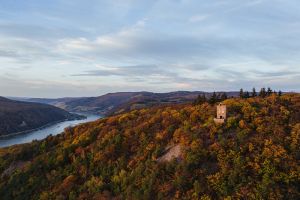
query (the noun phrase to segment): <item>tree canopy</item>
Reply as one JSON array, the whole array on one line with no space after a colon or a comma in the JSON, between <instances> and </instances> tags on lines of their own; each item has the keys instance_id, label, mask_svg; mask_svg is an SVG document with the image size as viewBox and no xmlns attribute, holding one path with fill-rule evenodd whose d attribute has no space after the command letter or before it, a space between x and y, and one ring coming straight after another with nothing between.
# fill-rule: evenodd
<instances>
[{"instance_id":1,"label":"tree canopy","mask_svg":"<svg viewBox=\"0 0 300 200\"><path fill-rule=\"evenodd\" d=\"M191 104L155 107L137 110L88 123L66 129L62 135L50 136L43 140L21 145L0 149L0 195L1 199L153 199L299 199L300 195L300 94L285 94L281 96L271 95L265 98L258 97L250 98L233 98L222 101L228 106L228 119L223 125L215 124L213 120L216 110L215 105L205 103L195 105ZM181 158L166 162L158 162L158 159L166 153L167 149L175 145L181 145Z\"/></svg>"}]
</instances>

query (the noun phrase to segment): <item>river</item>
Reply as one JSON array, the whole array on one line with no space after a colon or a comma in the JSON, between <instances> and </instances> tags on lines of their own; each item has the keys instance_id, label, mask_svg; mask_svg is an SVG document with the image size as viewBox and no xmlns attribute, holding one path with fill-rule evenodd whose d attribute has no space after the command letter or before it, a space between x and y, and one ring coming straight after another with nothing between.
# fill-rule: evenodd
<instances>
[{"instance_id":1,"label":"river","mask_svg":"<svg viewBox=\"0 0 300 200\"><path fill-rule=\"evenodd\" d=\"M66 127L73 126L83 123L97 120L98 119L102 117L98 115L92 115L80 114L82 115L86 115L87 117L86 119L80 120L66 121L57 123L38 130L37 130L23 134L18 135L6 138L4 138L0 139L0 147L5 147L10 146L15 144L19 144L31 142L33 140L40 140L46 138L49 134L56 135L62 132L63 132Z\"/></svg>"}]
</instances>

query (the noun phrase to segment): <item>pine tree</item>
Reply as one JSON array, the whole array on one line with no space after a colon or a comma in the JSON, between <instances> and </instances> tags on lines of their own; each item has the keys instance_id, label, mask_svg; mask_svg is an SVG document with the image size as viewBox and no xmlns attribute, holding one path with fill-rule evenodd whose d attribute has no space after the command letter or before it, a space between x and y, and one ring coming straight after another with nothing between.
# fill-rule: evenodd
<instances>
[{"instance_id":1,"label":"pine tree","mask_svg":"<svg viewBox=\"0 0 300 200\"><path fill-rule=\"evenodd\" d=\"M215 104L217 101L217 97L216 92L213 92L212 96L210 97L209 102L211 104Z\"/></svg>"},{"instance_id":2,"label":"pine tree","mask_svg":"<svg viewBox=\"0 0 300 200\"><path fill-rule=\"evenodd\" d=\"M222 93L221 98L220 97L221 101L228 99L226 98L228 98L226 93Z\"/></svg>"},{"instance_id":3,"label":"pine tree","mask_svg":"<svg viewBox=\"0 0 300 200\"><path fill-rule=\"evenodd\" d=\"M252 93L252 97L256 97L257 95L256 90L253 86Z\"/></svg>"},{"instance_id":4,"label":"pine tree","mask_svg":"<svg viewBox=\"0 0 300 200\"><path fill-rule=\"evenodd\" d=\"M244 98L244 93L242 88L241 87L240 92L239 94L240 98Z\"/></svg>"},{"instance_id":5,"label":"pine tree","mask_svg":"<svg viewBox=\"0 0 300 200\"><path fill-rule=\"evenodd\" d=\"M217 95L216 102L222 101L221 100L221 93L217 93Z\"/></svg>"},{"instance_id":6,"label":"pine tree","mask_svg":"<svg viewBox=\"0 0 300 200\"><path fill-rule=\"evenodd\" d=\"M267 93L266 94L266 89L265 88L261 88L259 95L259 96L263 98L266 97Z\"/></svg>"},{"instance_id":7,"label":"pine tree","mask_svg":"<svg viewBox=\"0 0 300 200\"><path fill-rule=\"evenodd\" d=\"M270 96L273 92L271 88L269 86L267 90L267 95Z\"/></svg>"},{"instance_id":8,"label":"pine tree","mask_svg":"<svg viewBox=\"0 0 300 200\"><path fill-rule=\"evenodd\" d=\"M200 105L206 102L207 102L207 100L205 96L205 94L201 94L203 95L198 95L198 97L194 100L193 105Z\"/></svg>"},{"instance_id":9,"label":"pine tree","mask_svg":"<svg viewBox=\"0 0 300 200\"><path fill-rule=\"evenodd\" d=\"M244 98L249 98L250 96L249 92L247 90L244 94Z\"/></svg>"}]
</instances>

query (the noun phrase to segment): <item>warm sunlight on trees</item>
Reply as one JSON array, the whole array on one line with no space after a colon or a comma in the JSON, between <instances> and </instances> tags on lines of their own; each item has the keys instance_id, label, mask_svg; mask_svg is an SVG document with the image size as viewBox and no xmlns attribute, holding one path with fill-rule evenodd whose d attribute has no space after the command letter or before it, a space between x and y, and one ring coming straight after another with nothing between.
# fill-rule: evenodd
<instances>
[{"instance_id":1,"label":"warm sunlight on trees","mask_svg":"<svg viewBox=\"0 0 300 200\"><path fill-rule=\"evenodd\" d=\"M200 100L193 104L161 106L138 110L102 119L75 127L66 129L64 135L50 136L44 140L4 149L0 153L0 191L1 199L16 199L20 196L30 199L108 199L112 197L120 199L298 199L299 195L300 175L299 161L300 157L300 126L299 122L300 98L297 94L287 94L280 96L261 89L260 96L249 98L231 98L223 101L228 109L228 117L226 123L217 126L213 121L216 110L215 104ZM177 144L180 149L177 156L166 162L158 162L160 158L168 153ZM215 94L215 99L222 95ZM21 166L18 162L27 163Z\"/></svg>"}]
</instances>

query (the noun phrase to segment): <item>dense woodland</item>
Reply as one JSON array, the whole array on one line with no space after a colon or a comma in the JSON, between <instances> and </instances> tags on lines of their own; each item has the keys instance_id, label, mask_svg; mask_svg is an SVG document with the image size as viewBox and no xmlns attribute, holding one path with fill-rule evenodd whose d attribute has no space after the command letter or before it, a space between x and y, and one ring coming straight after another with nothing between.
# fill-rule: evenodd
<instances>
[{"instance_id":1,"label":"dense woodland","mask_svg":"<svg viewBox=\"0 0 300 200\"><path fill-rule=\"evenodd\" d=\"M216 108L214 103L200 102L192 104L159 106L145 109L136 110L67 129L62 135L50 136L43 140L21 145L0 149L0 195L1 199L120 199L264 199L300 199L300 94L289 94L279 95L273 93L269 95L243 98L231 98L223 101L228 107L228 118L225 124L218 125L213 122ZM159 158L166 153L166 148L178 144L181 148L181 155L168 162L159 162Z\"/></svg>"}]
</instances>

